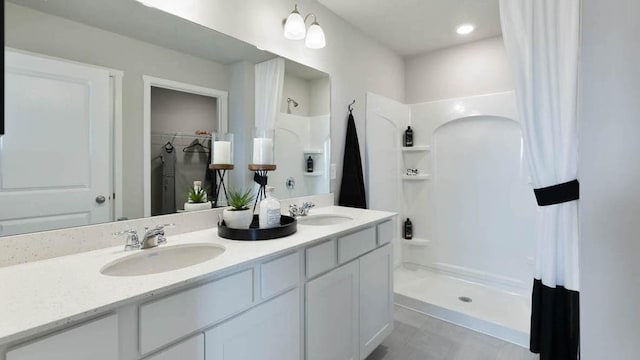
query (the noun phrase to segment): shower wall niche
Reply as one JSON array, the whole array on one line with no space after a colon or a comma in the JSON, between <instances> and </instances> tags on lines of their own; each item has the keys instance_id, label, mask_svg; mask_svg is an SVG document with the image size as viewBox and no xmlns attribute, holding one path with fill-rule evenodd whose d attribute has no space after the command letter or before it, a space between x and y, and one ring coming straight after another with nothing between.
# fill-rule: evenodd
<instances>
[{"instance_id":1,"label":"shower wall niche","mask_svg":"<svg viewBox=\"0 0 640 360\"><path fill-rule=\"evenodd\" d=\"M374 209L397 211L400 215L396 235L396 265L411 266L446 274L485 285L525 295L530 290L529 283L532 276L536 213L535 199L529 185L528 168L524 161L521 128L517 118L514 94L510 92L501 93L405 105L371 93L367 94L367 121L366 126L369 205ZM401 223L408 217L412 219L414 240L401 239ZM414 130L414 148L402 148L402 134L409 124ZM418 169L418 176L406 175L407 169Z\"/></svg>"}]
</instances>

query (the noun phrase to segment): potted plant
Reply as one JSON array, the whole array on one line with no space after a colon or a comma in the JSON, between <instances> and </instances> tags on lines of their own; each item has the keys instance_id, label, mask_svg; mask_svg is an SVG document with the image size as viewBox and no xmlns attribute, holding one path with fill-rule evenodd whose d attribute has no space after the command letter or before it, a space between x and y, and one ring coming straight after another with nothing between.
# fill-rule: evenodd
<instances>
[{"instance_id":1,"label":"potted plant","mask_svg":"<svg viewBox=\"0 0 640 360\"><path fill-rule=\"evenodd\" d=\"M253 212L250 208L250 205L254 198L251 193L251 189L244 191L238 191L232 189L228 191L228 200L229 208L223 209L223 219L227 227L234 228L245 229L249 228L253 219Z\"/></svg>"},{"instance_id":2,"label":"potted plant","mask_svg":"<svg viewBox=\"0 0 640 360\"><path fill-rule=\"evenodd\" d=\"M188 195L188 201L184 205L185 211L193 211L209 209L211 208L211 202L207 201L207 195L206 191L196 184L189 190Z\"/></svg>"}]
</instances>

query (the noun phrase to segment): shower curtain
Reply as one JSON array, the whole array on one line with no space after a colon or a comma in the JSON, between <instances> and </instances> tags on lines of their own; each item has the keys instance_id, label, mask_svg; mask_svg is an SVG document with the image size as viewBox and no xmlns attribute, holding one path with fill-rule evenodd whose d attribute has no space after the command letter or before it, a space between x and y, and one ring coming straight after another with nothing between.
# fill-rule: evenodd
<instances>
[{"instance_id":1,"label":"shower curtain","mask_svg":"<svg viewBox=\"0 0 640 360\"><path fill-rule=\"evenodd\" d=\"M277 116L281 105L283 89L285 68L284 58L278 58L256 64L255 67L255 127L258 129L274 129Z\"/></svg>"},{"instance_id":2,"label":"shower curtain","mask_svg":"<svg viewBox=\"0 0 640 360\"><path fill-rule=\"evenodd\" d=\"M532 352L539 353L542 360L579 359L579 288L578 207L579 187L577 178L577 97L580 0L500 0L500 11L503 35L514 78L518 109L522 122L526 156L530 167L541 217L540 221L541 231L537 240L536 267L533 286L530 348Z\"/></svg>"}]
</instances>

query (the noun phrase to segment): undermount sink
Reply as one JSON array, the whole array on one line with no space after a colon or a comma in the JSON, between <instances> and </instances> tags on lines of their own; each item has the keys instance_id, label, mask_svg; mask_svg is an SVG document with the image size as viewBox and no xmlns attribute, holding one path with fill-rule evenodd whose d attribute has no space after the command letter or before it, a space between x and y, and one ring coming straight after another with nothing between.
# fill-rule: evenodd
<instances>
[{"instance_id":1,"label":"undermount sink","mask_svg":"<svg viewBox=\"0 0 640 360\"><path fill-rule=\"evenodd\" d=\"M323 214L318 214L316 215L311 215L299 217L297 219L298 224L305 225L314 225L318 226L329 225L334 225L343 223L348 222L353 220L353 218L346 216L341 215Z\"/></svg>"},{"instance_id":2,"label":"undermount sink","mask_svg":"<svg viewBox=\"0 0 640 360\"><path fill-rule=\"evenodd\" d=\"M175 270L198 264L214 258L220 255L225 251L224 247L211 244L189 244L185 245L180 245L159 247L147 250L139 250L134 254L114 261L104 266L100 271L102 274L110 276L134 276L154 274Z\"/></svg>"}]
</instances>

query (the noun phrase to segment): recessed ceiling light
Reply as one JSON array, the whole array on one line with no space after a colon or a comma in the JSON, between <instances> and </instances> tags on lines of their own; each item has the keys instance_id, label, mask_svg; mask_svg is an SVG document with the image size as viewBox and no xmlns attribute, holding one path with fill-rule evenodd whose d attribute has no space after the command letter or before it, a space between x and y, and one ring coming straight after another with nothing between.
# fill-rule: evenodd
<instances>
[{"instance_id":1,"label":"recessed ceiling light","mask_svg":"<svg viewBox=\"0 0 640 360\"><path fill-rule=\"evenodd\" d=\"M460 25L456 30L457 33L461 35L465 35L469 34L474 31L475 27L473 25L469 24L462 24L464 25Z\"/></svg>"}]
</instances>

